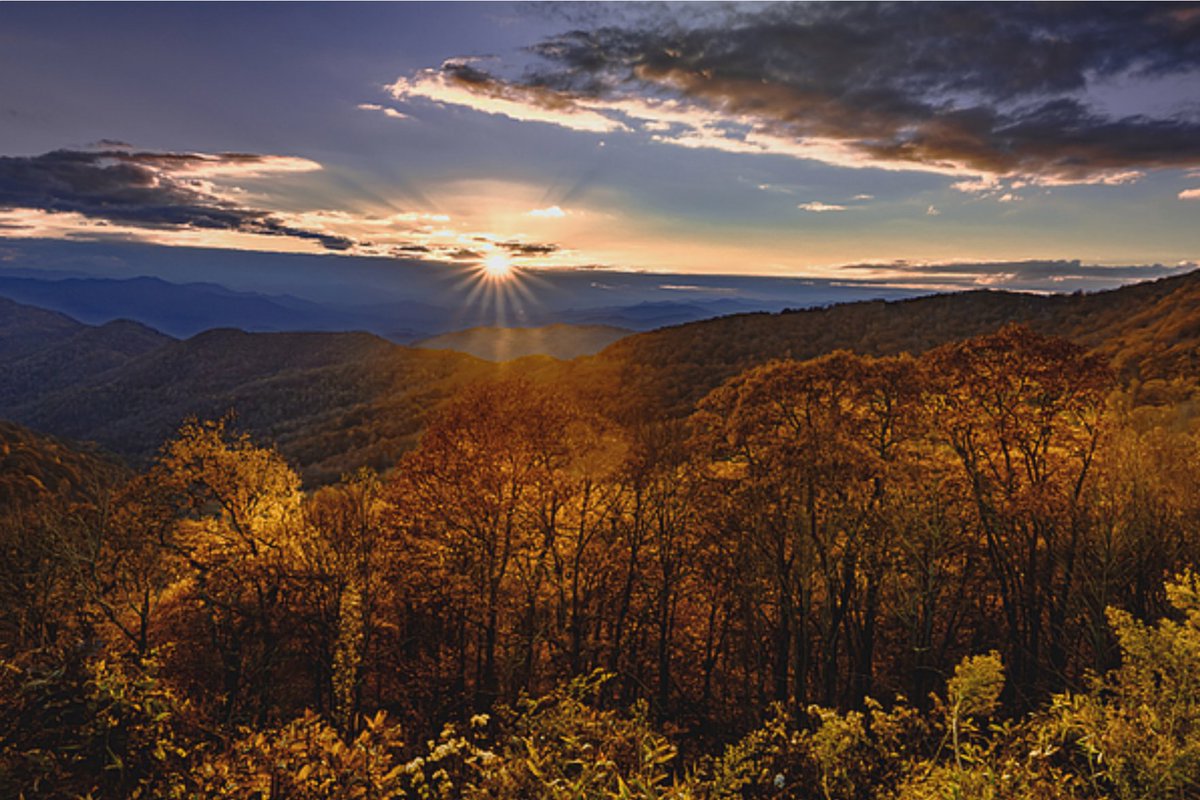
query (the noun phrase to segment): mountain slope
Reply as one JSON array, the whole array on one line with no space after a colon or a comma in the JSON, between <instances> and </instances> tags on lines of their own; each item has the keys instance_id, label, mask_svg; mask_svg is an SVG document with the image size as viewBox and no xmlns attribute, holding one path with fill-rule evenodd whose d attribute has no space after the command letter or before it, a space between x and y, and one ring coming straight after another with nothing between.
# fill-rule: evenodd
<instances>
[{"instance_id":1,"label":"mountain slope","mask_svg":"<svg viewBox=\"0 0 1200 800\"><path fill-rule=\"evenodd\" d=\"M140 324L126 320L118 320L98 327L82 326L70 333L43 340L43 346L12 359L0 359L0 364L7 373L0 385L0 408L16 406L35 401L48 393L88 381L175 340Z\"/></svg>"},{"instance_id":2,"label":"mountain slope","mask_svg":"<svg viewBox=\"0 0 1200 800\"><path fill-rule=\"evenodd\" d=\"M74 492L92 484L109 481L123 475L123 468L110 456L100 452L94 446L65 441L33 431L13 423L0 420L0 514L13 503L27 501L40 495Z\"/></svg>"},{"instance_id":3,"label":"mountain slope","mask_svg":"<svg viewBox=\"0 0 1200 800\"><path fill-rule=\"evenodd\" d=\"M0 296L0 367L49 345L63 340L86 328L83 324L60 313L15 302Z\"/></svg>"},{"instance_id":4,"label":"mountain slope","mask_svg":"<svg viewBox=\"0 0 1200 800\"><path fill-rule=\"evenodd\" d=\"M947 342L994 331L1008 322L1022 322L1042 332L1070 337L1111 360L1123 381L1144 386L1172 376L1200 378L1200 272L1090 295L1048 296L982 291L890 302L877 301L774 314L742 314L624 337L598 354L566 362L534 357L494 365L457 352L403 348L369 334L282 334L216 330L154 347L153 336L132 337L145 352L109 350L114 365L99 371L66 360L57 368L49 353L69 353L72 336L103 340L110 332L40 312L27 315L31 334L22 333L19 317L9 316L15 342L46 341L40 384L13 402L8 373L0 381L0 415L58 435L94 440L136 461L146 460L186 416L214 417L236 410L239 425L265 441L273 441L310 481L325 481L364 464L387 468L414 442L428 414L465 382L503 374L520 374L535 380L564 382L624 419L689 412L696 400L737 372L776 358L805 359L843 348L868 354L917 353Z\"/></svg>"},{"instance_id":5,"label":"mountain slope","mask_svg":"<svg viewBox=\"0 0 1200 800\"><path fill-rule=\"evenodd\" d=\"M1200 376L1200 271L1093 294L1043 295L989 291L944 294L906 300L853 303L816 309L730 316L645 333L618 341L596 356L574 362L569 367L575 380L594 387L619 386L618 407L629 409L652 397L655 406L670 413L683 413L712 388L747 368L778 358L809 359L841 348L872 355L922 352L941 344L991 332L1010 322L1024 323L1039 331L1073 339L1111 360L1123 380L1151 380L1172 375Z\"/></svg>"},{"instance_id":6,"label":"mountain slope","mask_svg":"<svg viewBox=\"0 0 1200 800\"><path fill-rule=\"evenodd\" d=\"M632 330L606 325L577 325L555 324L541 327L515 328L480 327L441 335L417 342L413 346L428 349L454 350L493 362L506 361L533 355L544 355L565 360L596 353L614 342L631 334Z\"/></svg>"},{"instance_id":7,"label":"mountain slope","mask_svg":"<svg viewBox=\"0 0 1200 800\"><path fill-rule=\"evenodd\" d=\"M311 333L248 333L226 329L210 331L184 341L171 342L102 375L0 412L35 428L70 437L91 439L137 461L146 461L189 415L209 418L235 412L238 426L279 445L284 454L309 470L308 476L322 481L363 464L386 465L412 443L426 412L484 364L466 355L402 348L369 334Z\"/></svg>"}]
</instances>

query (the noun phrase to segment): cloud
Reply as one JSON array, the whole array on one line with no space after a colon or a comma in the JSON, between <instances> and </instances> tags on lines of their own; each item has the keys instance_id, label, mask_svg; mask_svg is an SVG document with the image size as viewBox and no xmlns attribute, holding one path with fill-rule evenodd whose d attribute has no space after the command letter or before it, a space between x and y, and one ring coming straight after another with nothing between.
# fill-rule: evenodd
<instances>
[{"instance_id":1,"label":"cloud","mask_svg":"<svg viewBox=\"0 0 1200 800\"><path fill-rule=\"evenodd\" d=\"M275 208L268 183L242 180L321 170L317 162L289 156L230 153L216 154L137 151L113 146L94 150L58 150L38 156L0 157L0 237L136 241L167 245L296 252L332 251L357 256L386 256L442 263L478 258L482 247L545 263L552 254L555 267L575 260L574 252L556 243L524 241L516 230L478 230L470 219L460 219L444 213L387 209L388 213L330 208L302 210ZM548 217L568 214L558 206L535 210Z\"/></svg>"},{"instance_id":2,"label":"cloud","mask_svg":"<svg viewBox=\"0 0 1200 800\"><path fill-rule=\"evenodd\" d=\"M556 205L541 209L534 209L525 213L528 216L539 218L564 218L568 213Z\"/></svg>"},{"instance_id":3,"label":"cloud","mask_svg":"<svg viewBox=\"0 0 1200 800\"><path fill-rule=\"evenodd\" d=\"M874 199L874 195L863 193L865 194L858 194L853 197L853 200L858 201L869 201Z\"/></svg>"},{"instance_id":4,"label":"cloud","mask_svg":"<svg viewBox=\"0 0 1200 800\"><path fill-rule=\"evenodd\" d=\"M390 118L400 120L409 119L409 116L393 108L373 103L361 103L356 106L359 110L373 111L381 113Z\"/></svg>"},{"instance_id":5,"label":"cloud","mask_svg":"<svg viewBox=\"0 0 1200 800\"><path fill-rule=\"evenodd\" d=\"M797 205L797 207L802 210L815 213L835 212L839 212L848 210L846 206L835 204L829 204L818 201L813 201Z\"/></svg>"},{"instance_id":6,"label":"cloud","mask_svg":"<svg viewBox=\"0 0 1200 800\"><path fill-rule=\"evenodd\" d=\"M975 194L986 195L1002 190L1004 185L997 176L986 175L979 177L957 181L951 184L951 188L961 192Z\"/></svg>"},{"instance_id":7,"label":"cloud","mask_svg":"<svg viewBox=\"0 0 1200 800\"><path fill-rule=\"evenodd\" d=\"M355 243L345 237L292 226L272 212L242 206L217 191L211 180L254 177L283 172L303 172L321 168L315 162L291 157L235 153L216 154L155 152L110 149L89 151L59 150L33 157L0 157L0 210L31 210L59 214L74 214L86 219L141 227L223 231L312 240L329 250L348 251Z\"/></svg>"},{"instance_id":8,"label":"cloud","mask_svg":"<svg viewBox=\"0 0 1200 800\"><path fill-rule=\"evenodd\" d=\"M539 243L529 243L517 241L498 242L498 246L516 255L525 256L541 256L553 254L559 250L558 246L553 244Z\"/></svg>"},{"instance_id":9,"label":"cloud","mask_svg":"<svg viewBox=\"0 0 1200 800\"><path fill-rule=\"evenodd\" d=\"M869 276L872 281L916 287L943 288L969 288L981 286L1014 290L1060 292L1107 288L1129 282L1152 280L1181 274L1194 270L1197 264L1187 261L1171 266L1160 264L1105 266L1084 264L1077 260L1029 260L1012 262L980 262L857 264L841 267L843 271Z\"/></svg>"},{"instance_id":10,"label":"cloud","mask_svg":"<svg viewBox=\"0 0 1200 800\"><path fill-rule=\"evenodd\" d=\"M569 96L539 87L505 83L465 62L457 60L445 62L439 70L423 70L410 79L400 78L386 88L394 98L401 101L423 99L444 105L466 106L486 113L504 116L520 121L549 123L579 131L605 133L626 129L623 124L584 107Z\"/></svg>"},{"instance_id":11,"label":"cloud","mask_svg":"<svg viewBox=\"0 0 1200 800\"><path fill-rule=\"evenodd\" d=\"M1178 195L1178 198L1182 200L1200 200L1200 188L1194 188L1181 191Z\"/></svg>"},{"instance_id":12,"label":"cloud","mask_svg":"<svg viewBox=\"0 0 1200 800\"><path fill-rule=\"evenodd\" d=\"M736 153L785 155L845 166L916 170L957 176L964 182L1001 178L1047 185L1126 182L1153 168L1200 166L1200 119L1185 109L1190 98L1138 108L1117 112L1100 100L1104 88L1120 83L1153 87L1200 69L1200 17L1156 4L778 4L691 9L586 27L538 42L529 49L539 60L509 78L460 60L395 81L392 96L405 102L419 99L593 132L631 131L663 144Z\"/></svg>"},{"instance_id":13,"label":"cloud","mask_svg":"<svg viewBox=\"0 0 1200 800\"><path fill-rule=\"evenodd\" d=\"M929 205L925 212L927 216L939 216L941 213L939 209L933 205Z\"/></svg>"}]
</instances>

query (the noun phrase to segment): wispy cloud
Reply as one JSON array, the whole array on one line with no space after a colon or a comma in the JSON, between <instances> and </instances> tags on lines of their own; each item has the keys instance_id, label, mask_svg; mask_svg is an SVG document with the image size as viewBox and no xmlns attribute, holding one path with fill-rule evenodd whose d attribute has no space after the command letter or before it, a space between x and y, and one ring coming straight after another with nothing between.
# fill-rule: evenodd
<instances>
[{"instance_id":1,"label":"wispy cloud","mask_svg":"<svg viewBox=\"0 0 1200 800\"><path fill-rule=\"evenodd\" d=\"M1178 195L1178 198L1182 200L1200 200L1200 188L1194 188L1181 191Z\"/></svg>"},{"instance_id":2,"label":"wispy cloud","mask_svg":"<svg viewBox=\"0 0 1200 800\"><path fill-rule=\"evenodd\" d=\"M800 204L797 207L802 210L815 213L840 212L848 210L848 206L837 204L831 204L818 201L813 201Z\"/></svg>"},{"instance_id":3,"label":"wispy cloud","mask_svg":"<svg viewBox=\"0 0 1200 800\"><path fill-rule=\"evenodd\" d=\"M622 123L587 108L567 95L539 87L510 84L495 78L467 63L458 60L445 62L440 69L423 70L411 78L399 78L387 88L394 98L401 101L422 99L445 105L463 106L487 113L505 116L518 121L548 123L584 132L605 133L626 129Z\"/></svg>"},{"instance_id":4,"label":"wispy cloud","mask_svg":"<svg viewBox=\"0 0 1200 800\"><path fill-rule=\"evenodd\" d=\"M389 118L400 120L409 119L409 116L394 108L373 103L361 103L356 106L360 110L378 112Z\"/></svg>"},{"instance_id":5,"label":"wispy cloud","mask_svg":"<svg viewBox=\"0 0 1200 800\"><path fill-rule=\"evenodd\" d=\"M554 205L544 208L531 210L525 213L528 216L538 218L564 218L568 213L558 206Z\"/></svg>"},{"instance_id":6,"label":"wispy cloud","mask_svg":"<svg viewBox=\"0 0 1200 800\"><path fill-rule=\"evenodd\" d=\"M915 287L944 288L968 288L976 286L1031 291L1072 291L1076 289L1106 288L1128 282L1149 280L1183 274L1197 268L1197 264L1187 261L1173 265L1153 264L1108 266L1082 263L1078 260L1029 260L1025 261L925 263L898 262L845 265L841 270L869 280Z\"/></svg>"}]
</instances>

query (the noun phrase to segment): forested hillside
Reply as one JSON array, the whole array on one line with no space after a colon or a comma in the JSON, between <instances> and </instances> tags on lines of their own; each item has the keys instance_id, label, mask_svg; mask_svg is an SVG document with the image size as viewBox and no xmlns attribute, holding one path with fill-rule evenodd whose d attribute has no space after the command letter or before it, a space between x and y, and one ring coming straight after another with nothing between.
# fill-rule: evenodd
<instances>
[{"instance_id":1,"label":"forested hillside","mask_svg":"<svg viewBox=\"0 0 1200 800\"><path fill-rule=\"evenodd\" d=\"M1069 338L1103 356L1143 400L1179 398L1170 381L1200 372L1200 276L1191 274L1089 295L1049 296L982 291L891 302L865 302L774 314L739 314L625 337L596 355L559 363L535 356L498 367L456 353L406 349L369 334L274 334L213 331L176 343L130 322L90 328L53 313L7 303L2 357L9 374L0 384L0 415L48 432L95 441L141 465L155 453L159 443L190 414L213 418L235 411L244 429L277 444L310 482L328 482L361 464L383 469L413 445L427 415L457 387L499 371L563 385L624 421L686 416L704 394L745 369L779 358L807 359L842 348L866 355L920 353L938 345L994 331L1007 322L1021 322L1037 331Z\"/></svg>"},{"instance_id":2,"label":"forested hillside","mask_svg":"<svg viewBox=\"0 0 1200 800\"><path fill-rule=\"evenodd\" d=\"M1200 558L1200 431L1193 408L1191 278L1092 297L1044 298L985 293L718 320L623 340L591 360L522 359L501 368L459 355L401 349L369 335L209 333L134 357L88 386L51 394L31 411L62 427L93 409L115 439L145 436L136 419L171 429L136 472L18 427L3 428L6 477L0 567L0 793L30 797L869 798L949 797L1146 798L1193 796L1200 772L1197 562ZM322 484L305 491L297 468L306 465ZM825 352L837 342L884 354ZM236 420L217 420L231 397L240 411ZM1068 329L1088 346L1037 329Z\"/></svg>"},{"instance_id":3,"label":"forested hillside","mask_svg":"<svg viewBox=\"0 0 1200 800\"><path fill-rule=\"evenodd\" d=\"M277 443L315 481L333 481L343 472L365 465L383 467L412 445L426 412L486 366L466 355L401 348L370 334L250 334L233 330L214 330L180 342L154 335L134 323L111 323L97 328L83 327L9 364L7 378L0 383L1 413L31 426L74 438L94 440L138 463L144 463L188 416L217 417L234 412L242 426ZM117 353L110 340L127 341L131 327L137 336L134 346ZM78 373L69 371L75 360L82 363Z\"/></svg>"},{"instance_id":4,"label":"forested hillside","mask_svg":"<svg viewBox=\"0 0 1200 800\"><path fill-rule=\"evenodd\" d=\"M582 359L571 367L581 380L603 386L619 383L628 393L627 404L633 406L650 397L671 414L686 413L692 404L722 381L747 368L775 359L808 359L843 348L866 355L918 354L941 344L992 332L1007 323L1022 323L1041 333L1069 338L1109 358L1123 380L1145 381L1197 374L1200 369L1200 272L1092 294L1042 295L981 291L937 295L909 300L865 302L773 314L735 315L641 334L617 342L593 359Z\"/></svg>"}]
</instances>

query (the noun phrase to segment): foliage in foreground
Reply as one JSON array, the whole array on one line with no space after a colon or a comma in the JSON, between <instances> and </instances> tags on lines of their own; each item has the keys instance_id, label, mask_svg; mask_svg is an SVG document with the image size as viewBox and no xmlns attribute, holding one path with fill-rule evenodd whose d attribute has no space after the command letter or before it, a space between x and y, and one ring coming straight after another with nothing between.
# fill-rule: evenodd
<instances>
[{"instance_id":1,"label":"foliage in foreground","mask_svg":"<svg viewBox=\"0 0 1200 800\"><path fill-rule=\"evenodd\" d=\"M155 663L113 664L97 658L60 656L58 665L35 659L0 664L0 793L7 797L118 797L360 799L505 798L607 800L778 798L865 800L872 798L1119 798L1123 800L1196 797L1200 790L1200 578L1186 572L1167 587L1175 616L1148 626L1115 609L1109 615L1123 663L1079 694L1057 694L1048 706L1020 720L997 720L1005 668L996 652L964 659L929 712L920 712L899 699L890 710L870 700L863 710L841 713L814 706L796 715L779 706L772 720L715 756L680 765L675 747L649 720L644 702L624 713L601 707L604 672L577 679L545 696L452 725L423 745L405 746L400 728L379 712L346 734L312 711L280 727L242 730L228 741L192 725L190 709L155 677Z\"/></svg>"}]
</instances>

